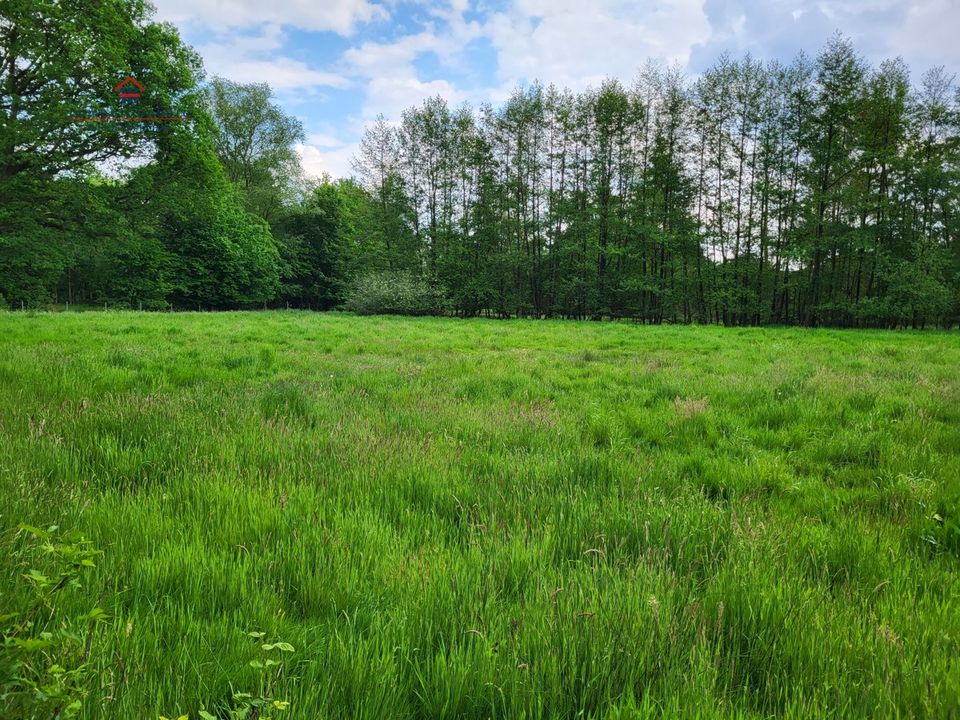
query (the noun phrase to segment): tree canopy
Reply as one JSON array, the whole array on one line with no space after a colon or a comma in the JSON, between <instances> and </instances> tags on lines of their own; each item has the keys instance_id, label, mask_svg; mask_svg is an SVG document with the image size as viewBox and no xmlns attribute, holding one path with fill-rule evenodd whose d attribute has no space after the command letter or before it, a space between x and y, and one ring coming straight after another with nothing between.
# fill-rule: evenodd
<instances>
[{"instance_id":1,"label":"tree canopy","mask_svg":"<svg viewBox=\"0 0 960 720\"><path fill-rule=\"evenodd\" d=\"M271 102L271 90L267 84L242 84L216 77L210 83L207 90L208 105L215 124L214 147L229 179L242 189L249 209L267 219L276 217L295 193L295 184L300 175L299 159L291 145L305 138L300 121L287 115L276 105Z\"/></svg>"},{"instance_id":2,"label":"tree canopy","mask_svg":"<svg viewBox=\"0 0 960 720\"><path fill-rule=\"evenodd\" d=\"M613 79L579 94L537 84L517 90L501 108L451 109L441 97L405 111L398 126L381 120L369 126L356 166L378 212L370 232L392 267L413 266L442 285L456 313L590 318L619 317L651 322L718 322L728 324L882 325L955 324L960 316L960 93L943 68L930 71L913 87L902 60L869 66L846 38L835 36L814 60L801 55L790 64L724 57L694 81L675 69L648 63L629 87ZM382 230L398 226L412 231L414 246L393 257L402 232Z\"/></svg>"},{"instance_id":3,"label":"tree canopy","mask_svg":"<svg viewBox=\"0 0 960 720\"><path fill-rule=\"evenodd\" d=\"M646 322L868 326L956 325L960 320L960 95L952 75L939 67L914 80L901 59L870 66L843 36L832 37L814 59L801 54L790 64L724 56L697 78L651 62L628 85L613 79L579 93L537 83L517 89L501 107L451 107L440 96L368 125L354 161L355 180L304 180L295 146L305 138L302 124L281 110L267 85L205 79L199 57L141 0L0 0L0 301L15 307L67 302L155 308L338 307L476 315L631 319ZM140 98L121 98L112 89L129 74L145 87Z\"/></svg>"},{"instance_id":4,"label":"tree canopy","mask_svg":"<svg viewBox=\"0 0 960 720\"><path fill-rule=\"evenodd\" d=\"M61 171L86 169L93 162L146 154L159 129L157 123L73 121L69 118L99 118L129 114L129 106L111 89L130 74L148 88L136 106L136 114L145 117L189 117L197 111L196 89L202 66L198 55L182 43L174 27L151 21L151 6L139 0L1 0L0 17L0 182L25 172L34 177L50 177Z\"/></svg>"},{"instance_id":5,"label":"tree canopy","mask_svg":"<svg viewBox=\"0 0 960 720\"><path fill-rule=\"evenodd\" d=\"M143 307L249 307L274 299L279 285L279 252L265 220L246 210L244 194L231 183L214 150L219 134L205 100L199 56L183 44L173 26L153 22L151 6L132 0L49 2L43 0L5 1L0 21L2 112L0 167L0 295L15 305L51 302L106 303ZM112 90L129 74L145 88L133 103ZM104 173L103 161L135 158L140 163L120 176Z\"/></svg>"}]
</instances>

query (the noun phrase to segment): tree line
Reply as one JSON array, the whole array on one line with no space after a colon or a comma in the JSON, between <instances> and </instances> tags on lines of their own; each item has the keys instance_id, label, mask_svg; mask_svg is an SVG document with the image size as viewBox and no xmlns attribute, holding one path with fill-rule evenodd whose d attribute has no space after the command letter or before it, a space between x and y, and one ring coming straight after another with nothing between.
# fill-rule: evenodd
<instances>
[{"instance_id":1,"label":"tree line","mask_svg":"<svg viewBox=\"0 0 960 720\"><path fill-rule=\"evenodd\" d=\"M649 63L629 88L614 79L581 94L537 84L516 91L501 107L451 108L439 97L406 111L398 125L382 119L367 130L356 168L377 206L386 265L425 272L443 287L453 310L466 316L490 311L499 315L632 318L648 322L886 326L956 323L960 309L960 147L958 143L960 93L943 68L928 71L914 87L904 62L894 59L871 69L846 38L835 36L814 60L802 55L789 64L723 57L695 80L677 69Z\"/></svg>"},{"instance_id":2,"label":"tree line","mask_svg":"<svg viewBox=\"0 0 960 720\"><path fill-rule=\"evenodd\" d=\"M0 300L15 308L61 303L151 308L345 307L361 312L445 313L507 317L628 318L645 322L867 326L951 326L960 322L960 143L960 94L948 72L935 68L914 84L899 59L870 67L844 37L834 37L814 60L800 55L790 64L724 57L698 78L649 62L628 88L615 79L581 93L536 84L518 89L502 106L451 107L439 96L408 110L393 123L382 117L368 127L355 159L355 180L305 180L292 145L303 140L303 127L274 104L269 86L205 78L200 58L138 0L21 0L0 5ZM144 97L131 102L109 92L126 73L145 84ZM135 116L186 119L133 122L67 121L69 117Z\"/></svg>"}]
</instances>

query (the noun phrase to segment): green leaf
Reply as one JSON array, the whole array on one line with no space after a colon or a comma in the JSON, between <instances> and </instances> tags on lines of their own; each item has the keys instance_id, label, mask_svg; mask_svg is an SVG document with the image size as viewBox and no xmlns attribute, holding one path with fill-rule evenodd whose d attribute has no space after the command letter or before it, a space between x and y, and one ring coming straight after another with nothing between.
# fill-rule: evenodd
<instances>
[{"instance_id":1,"label":"green leaf","mask_svg":"<svg viewBox=\"0 0 960 720\"><path fill-rule=\"evenodd\" d=\"M33 535L38 538L43 538L47 537L48 533L34 526L26 524L21 524L19 527L20 529Z\"/></svg>"},{"instance_id":2,"label":"green leaf","mask_svg":"<svg viewBox=\"0 0 960 720\"><path fill-rule=\"evenodd\" d=\"M38 571L32 568L28 573L24 575L27 579L39 585L44 586L50 584L49 578Z\"/></svg>"},{"instance_id":3,"label":"green leaf","mask_svg":"<svg viewBox=\"0 0 960 720\"><path fill-rule=\"evenodd\" d=\"M85 618L90 621L98 621L106 619L108 617L104 610L98 607L95 607L88 612Z\"/></svg>"},{"instance_id":4,"label":"green leaf","mask_svg":"<svg viewBox=\"0 0 960 720\"><path fill-rule=\"evenodd\" d=\"M15 638L13 642L15 646L27 652L32 652L45 649L51 646L52 642L48 639L32 638L27 638L23 639L19 638Z\"/></svg>"}]
</instances>

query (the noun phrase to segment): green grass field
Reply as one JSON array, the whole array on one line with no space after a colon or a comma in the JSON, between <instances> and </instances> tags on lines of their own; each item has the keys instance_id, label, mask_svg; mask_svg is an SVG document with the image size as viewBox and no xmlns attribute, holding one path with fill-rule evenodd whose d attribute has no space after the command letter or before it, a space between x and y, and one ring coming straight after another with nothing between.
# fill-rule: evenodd
<instances>
[{"instance_id":1,"label":"green grass field","mask_svg":"<svg viewBox=\"0 0 960 720\"><path fill-rule=\"evenodd\" d=\"M277 718L959 717L960 713L960 334L636 326L631 324L386 318L286 312L206 314L0 313L0 613L25 613L31 605L28 571L48 568L22 524L82 531L102 553L79 588L67 588L41 613L52 627L98 604L109 615L92 637L81 717L131 720L207 712L224 719L234 691L254 692L263 673L249 664L263 655L249 630L292 644L272 694L291 704Z\"/></svg>"}]
</instances>

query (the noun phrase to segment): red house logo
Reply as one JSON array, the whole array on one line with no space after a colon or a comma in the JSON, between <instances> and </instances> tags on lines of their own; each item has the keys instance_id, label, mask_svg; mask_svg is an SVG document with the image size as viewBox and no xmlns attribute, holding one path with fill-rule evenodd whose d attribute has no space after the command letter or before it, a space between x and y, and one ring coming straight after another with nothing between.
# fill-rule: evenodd
<instances>
[{"instance_id":1,"label":"red house logo","mask_svg":"<svg viewBox=\"0 0 960 720\"><path fill-rule=\"evenodd\" d=\"M129 75L112 89L118 93L118 97L122 99L131 98L140 98L142 93L145 89L144 85Z\"/></svg>"}]
</instances>

